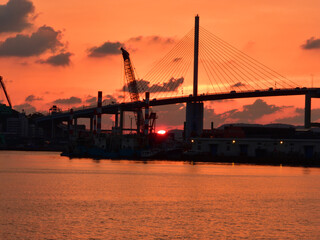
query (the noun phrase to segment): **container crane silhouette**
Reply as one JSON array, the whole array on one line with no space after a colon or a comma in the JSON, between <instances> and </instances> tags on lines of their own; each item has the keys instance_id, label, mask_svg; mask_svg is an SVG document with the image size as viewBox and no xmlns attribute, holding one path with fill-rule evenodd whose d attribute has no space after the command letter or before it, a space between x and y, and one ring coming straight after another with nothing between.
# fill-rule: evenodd
<instances>
[{"instance_id":1,"label":"container crane silhouette","mask_svg":"<svg viewBox=\"0 0 320 240\"><path fill-rule=\"evenodd\" d=\"M125 49L121 48L123 58L124 62L124 70L127 82L127 85L130 96L130 98L132 102L136 102L140 101L139 91L138 88L134 70L132 64L129 54ZM144 120L142 111L141 107L135 111L135 118L137 126L140 132L139 132L140 134L144 127Z\"/></svg>"},{"instance_id":2,"label":"container crane silhouette","mask_svg":"<svg viewBox=\"0 0 320 240\"><path fill-rule=\"evenodd\" d=\"M4 92L8 103L10 107L11 109L12 107L12 105L8 94L6 90L4 82L2 76L0 76L0 83L2 88Z\"/></svg>"}]
</instances>

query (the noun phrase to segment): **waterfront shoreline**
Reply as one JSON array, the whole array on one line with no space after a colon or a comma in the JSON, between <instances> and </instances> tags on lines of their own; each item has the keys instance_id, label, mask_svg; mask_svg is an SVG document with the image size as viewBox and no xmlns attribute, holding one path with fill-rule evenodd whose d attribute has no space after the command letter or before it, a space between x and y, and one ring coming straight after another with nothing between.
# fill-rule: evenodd
<instances>
[{"instance_id":1,"label":"waterfront shoreline","mask_svg":"<svg viewBox=\"0 0 320 240\"><path fill-rule=\"evenodd\" d=\"M64 153L61 149L44 148L40 149L18 148L7 148L5 149L0 149L0 151L13 151L24 152L22 151L31 152L51 152L60 153L60 156L66 157L70 159L81 159L104 160L131 161L151 162L156 161L172 161L183 162L187 162L191 164L204 164L208 163L223 164L247 165L270 166L277 166L300 167L305 167L320 168L320 162L317 163L316 160L311 159L311 160L303 163L296 158L295 160L291 158L286 158L285 161L280 161L279 159L275 159L271 160L267 158L263 158L255 159L248 157L221 157L214 159L204 156L203 157L195 156L193 158L189 157L171 158L163 158L165 157L157 158L126 158L122 157L116 158L91 157L89 156L69 154Z\"/></svg>"}]
</instances>

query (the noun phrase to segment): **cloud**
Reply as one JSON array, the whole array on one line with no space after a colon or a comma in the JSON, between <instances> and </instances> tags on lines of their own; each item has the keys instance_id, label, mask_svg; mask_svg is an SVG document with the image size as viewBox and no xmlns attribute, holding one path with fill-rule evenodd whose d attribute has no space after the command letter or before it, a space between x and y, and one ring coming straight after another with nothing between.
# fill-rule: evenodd
<instances>
[{"instance_id":1,"label":"cloud","mask_svg":"<svg viewBox=\"0 0 320 240\"><path fill-rule=\"evenodd\" d=\"M176 104L163 106L152 107L152 108L156 113L158 117L157 121L157 125L158 123L162 125L179 127L180 126L184 123L186 115L185 113L186 109L185 104L181 103L180 104Z\"/></svg>"},{"instance_id":2,"label":"cloud","mask_svg":"<svg viewBox=\"0 0 320 240\"><path fill-rule=\"evenodd\" d=\"M120 48L125 46L126 44L126 49L130 49L131 51L135 51L138 43L155 44L171 44L175 42L176 41L172 38L168 38L157 36L136 36L138 37L134 37L130 38L124 42L113 42L107 41L100 45L101 46L96 46L88 49L88 56L91 57L99 58L112 55L117 55L121 54ZM130 45L134 45L134 47L132 46Z\"/></svg>"},{"instance_id":3,"label":"cloud","mask_svg":"<svg viewBox=\"0 0 320 240\"><path fill-rule=\"evenodd\" d=\"M214 109L208 108L207 103L204 107L204 126L210 126L210 122L214 122L215 127L228 123L259 123L260 120L267 115L276 114L283 109L288 107L286 106L278 106L271 104L267 104L264 100L258 99L251 104L244 105L241 109L235 109L221 113L216 113ZM184 121L186 116L186 104L182 103L176 104L152 107L152 110L156 112L158 116L157 125L164 125L174 127L182 127ZM320 108L317 112L312 112L313 116L320 118ZM283 123L289 123L288 121Z\"/></svg>"},{"instance_id":4,"label":"cloud","mask_svg":"<svg viewBox=\"0 0 320 240\"><path fill-rule=\"evenodd\" d=\"M0 5L0 33L7 32L19 32L32 25L29 18L34 12L35 8L32 2L28 0L10 0L6 3L8 4Z\"/></svg>"},{"instance_id":5,"label":"cloud","mask_svg":"<svg viewBox=\"0 0 320 240\"><path fill-rule=\"evenodd\" d=\"M216 113L214 109L208 108L205 104L204 111L204 126L209 126L210 122L214 122L215 127L218 127L224 124L231 123L247 123L256 124L261 123L261 120L267 116L272 116L271 120L272 119L276 118L280 112L283 113L283 110L286 109L292 108L292 106L277 106L272 104L268 104L261 99L257 99L256 101L251 104L245 105L240 109L234 109L221 113ZM162 125L175 126L181 126L185 119L185 114L186 108L185 104L174 104L176 105L171 105L152 107L153 110L157 113L158 117L158 124ZM302 125L304 122L304 108L296 108L293 115L290 110L290 117L285 117L276 119L271 121L275 123L280 123L296 125ZM313 121L320 121L320 108L312 109L311 117Z\"/></svg>"},{"instance_id":6,"label":"cloud","mask_svg":"<svg viewBox=\"0 0 320 240\"><path fill-rule=\"evenodd\" d=\"M127 42L146 42L150 44L151 43L171 44L175 42L176 41L172 38L168 37L163 37L156 35L152 35L154 36L141 36L133 37L127 40Z\"/></svg>"},{"instance_id":7,"label":"cloud","mask_svg":"<svg viewBox=\"0 0 320 240\"><path fill-rule=\"evenodd\" d=\"M113 102L116 103L117 101L117 100L114 96L107 94L109 95L104 96L103 101L104 104L109 104Z\"/></svg>"},{"instance_id":8,"label":"cloud","mask_svg":"<svg viewBox=\"0 0 320 240\"><path fill-rule=\"evenodd\" d=\"M301 46L302 48L307 50L314 49L320 49L320 41L319 37L318 39L313 38L315 37L310 37L312 38L306 40L306 43Z\"/></svg>"},{"instance_id":9,"label":"cloud","mask_svg":"<svg viewBox=\"0 0 320 240\"><path fill-rule=\"evenodd\" d=\"M97 97L93 97L89 96L85 101L85 102L90 104L97 103Z\"/></svg>"},{"instance_id":10,"label":"cloud","mask_svg":"<svg viewBox=\"0 0 320 240\"><path fill-rule=\"evenodd\" d=\"M295 125L299 125L304 124L304 109L302 108L296 108L295 111L295 115L293 116L276 119L276 122L281 123L286 123ZM319 108L317 109L312 109L311 112L312 121L315 121L320 119L320 110Z\"/></svg>"},{"instance_id":11,"label":"cloud","mask_svg":"<svg viewBox=\"0 0 320 240\"><path fill-rule=\"evenodd\" d=\"M47 59L45 60L40 60L36 62L43 64L48 64L54 66L61 66L66 67L64 66L69 66L71 61L70 58L73 54L69 52L62 52L62 53L55 55L51 56Z\"/></svg>"},{"instance_id":12,"label":"cloud","mask_svg":"<svg viewBox=\"0 0 320 240\"><path fill-rule=\"evenodd\" d=\"M248 105L244 105L242 110L235 109L218 114L212 108L204 107L204 126L209 126L209 122L214 122L215 126L217 127L223 124L240 122L243 123L254 123L254 120L258 120L263 116L277 111L282 108L273 105L269 105L261 99L257 99L253 104ZM173 105L169 105L156 107L151 108L157 112L158 116L158 120L160 124L177 126L181 126L185 120L185 116L186 108L185 104L177 104Z\"/></svg>"},{"instance_id":13,"label":"cloud","mask_svg":"<svg viewBox=\"0 0 320 240\"><path fill-rule=\"evenodd\" d=\"M264 116L276 113L287 107L288 106L282 106L270 105L261 99L257 99L253 104L244 105L241 110L237 109L233 109L222 113L221 114L217 114L214 109L209 108L205 108L204 111L205 121L209 123L213 121L217 127L223 124L230 123L255 123L260 120Z\"/></svg>"},{"instance_id":14,"label":"cloud","mask_svg":"<svg viewBox=\"0 0 320 240\"><path fill-rule=\"evenodd\" d=\"M235 83L237 84L231 85L232 88L237 87L243 87L246 85L240 82Z\"/></svg>"},{"instance_id":15,"label":"cloud","mask_svg":"<svg viewBox=\"0 0 320 240\"><path fill-rule=\"evenodd\" d=\"M20 112L24 111L27 115L28 114L36 112L36 108L28 103L23 103L25 104L16 105L12 108Z\"/></svg>"},{"instance_id":16,"label":"cloud","mask_svg":"<svg viewBox=\"0 0 320 240\"><path fill-rule=\"evenodd\" d=\"M264 101L261 99L257 99L253 104L249 105L245 105L244 104L242 112L236 109L223 113L224 117L230 118L238 121L239 122L253 122L253 121L258 119L265 115L274 113L275 112L283 108L284 107L280 107L273 105L269 105Z\"/></svg>"},{"instance_id":17,"label":"cloud","mask_svg":"<svg viewBox=\"0 0 320 240\"><path fill-rule=\"evenodd\" d=\"M153 92L169 92L177 90L183 83L184 82L184 78L182 76L181 78L174 79L176 78L172 78L167 82L165 82L161 84L154 84L150 86L150 82L142 79L136 81L138 86L138 89L139 93L145 92L147 91L152 93ZM128 91L128 87L126 86L124 86L122 90L124 91ZM129 85L129 88L133 86L131 85L133 84Z\"/></svg>"},{"instance_id":18,"label":"cloud","mask_svg":"<svg viewBox=\"0 0 320 240\"><path fill-rule=\"evenodd\" d=\"M25 101L27 102L31 102L40 100L44 100L42 99L44 98L36 97L34 95L30 95L26 97Z\"/></svg>"},{"instance_id":19,"label":"cloud","mask_svg":"<svg viewBox=\"0 0 320 240\"><path fill-rule=\"evenodd\" d=\"M14 37L7 38L4 42L0 42L0 56L9 56L24 57L37 56L49 50L54 51L59 48L64 46L63 45L60 40L61 36L61 31L55 31L52 27L43 25L45 26L40 27L37 31L29 35L18 34Z\"/></svg>"},{"instance_id":20,"label":"cloud","mask_svg":"<svg viewBox=\"0 0 320 240\"><path fill-rule=\"evenodd\" d=\"M110 42L108 41L97 47L93 47L88 50L89 52L88 56L91 57L104 57L110 55L116 55L121 54L120 48L124 45L123 44L119 42Z\"/></svg>"},{"instance_id":21,"label":"cloud","mask_svg":"<svg viewBox=\"0 0 320 240\"><path fill-rule=\"evenodd\" d=\"M82 100L80 98L72 96L72 97L64 99L58 99L52 102L55 104L68 104L66 105L73 104L77 104L82 103Z\"/></svg>"},{"instance_id":22,"label":"cloud","mask_svg":"<svg viewBox=\"0 0 320 240\"><path fill-rule=\"evenodd\" d=\"M108 94L108 95L103 96L102 100L102 104L104 105L108 105L109 104L118 102L116 97L115 97L112 95ZM86 100L85 101L87 104L88 102L90 106L97 106L97 97L88 96Z\"/></svg>"}]
</instances>

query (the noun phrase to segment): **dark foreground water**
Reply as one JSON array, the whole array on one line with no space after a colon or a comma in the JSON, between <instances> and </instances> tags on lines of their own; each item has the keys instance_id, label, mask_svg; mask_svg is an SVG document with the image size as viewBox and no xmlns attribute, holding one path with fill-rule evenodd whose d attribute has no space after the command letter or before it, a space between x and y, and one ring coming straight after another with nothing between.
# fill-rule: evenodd
<instances>
[{"instance_id":1,"label":"dark foreground water","mask_svg":"<svg viewBox=\"0 0 320 240\"><path fill-rule=\"evenodd\" d=\"M223 165L211 164L195 165L179 162L142 162L81 159L69 159L65 157L60 157L58 153L40 152L15 152L1 151L0 159L0 239L244 239L320 239L320 169L312 168L235 165Z\"/></svg>"}]
</instances>

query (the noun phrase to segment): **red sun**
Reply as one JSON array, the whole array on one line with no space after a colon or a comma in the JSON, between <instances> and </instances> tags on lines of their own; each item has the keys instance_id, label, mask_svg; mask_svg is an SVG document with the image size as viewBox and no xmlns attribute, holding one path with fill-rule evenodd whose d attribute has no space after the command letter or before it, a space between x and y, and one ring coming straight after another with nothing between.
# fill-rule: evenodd
<instances>
[{"instance_id":1,"label":"red sun","mask_svg":"<svg viewBox=\"0 0 320 240\"><path fill-rule=\"evenodd\" d=\"M156 133L163 135L167 133L166 132L165 130L160 130Z\"/></svg>"}]
</instances>

